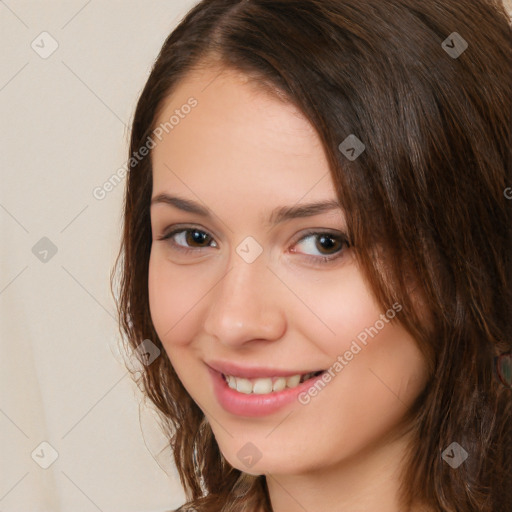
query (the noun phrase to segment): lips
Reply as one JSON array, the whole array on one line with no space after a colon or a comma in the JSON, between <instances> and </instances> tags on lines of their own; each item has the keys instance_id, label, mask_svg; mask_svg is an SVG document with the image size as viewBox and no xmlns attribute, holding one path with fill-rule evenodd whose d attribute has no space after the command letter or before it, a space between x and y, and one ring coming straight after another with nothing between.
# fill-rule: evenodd
<instances>
[{"instance_id":1,"label":"lips","mask_svg":"<svg viewBox=\"0 0 512 512\"><path fill-rule=\"evenodd\" d=\"M305 392L319 380L323 379L323 373L293 387L267 393L246 393L230 388L227 382L223 377L222 373L208 367L208 371L210 375L213 386L213 391L218 403L225 411L234 415L248 417L258 417L270 415L286 407L298 402L298 397Z\"/></svg>"}]
</instances>

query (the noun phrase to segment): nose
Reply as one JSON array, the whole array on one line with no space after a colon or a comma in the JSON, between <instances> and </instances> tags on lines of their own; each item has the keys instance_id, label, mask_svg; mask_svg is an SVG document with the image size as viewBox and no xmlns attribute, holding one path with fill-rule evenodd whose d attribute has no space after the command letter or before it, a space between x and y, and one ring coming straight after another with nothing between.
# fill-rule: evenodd
<instances>
[{"instance_id":1,"label":"nose","mask_svg":"<svg viewBox=\"0 0 512 512\"><path fill-rule=\"evenodd\" d=\"M248 264L236 255L234 259L224 275L208 295L209 297L208 309L203 327L206 334L217 339L219 343L232 347L238 347L250 341L257 340L276 340L282 337L286 329L286 318L283 305L283 298L278 287L283 285L267 267L263 256L254 262Z\"/></svg>"}]
</instances>

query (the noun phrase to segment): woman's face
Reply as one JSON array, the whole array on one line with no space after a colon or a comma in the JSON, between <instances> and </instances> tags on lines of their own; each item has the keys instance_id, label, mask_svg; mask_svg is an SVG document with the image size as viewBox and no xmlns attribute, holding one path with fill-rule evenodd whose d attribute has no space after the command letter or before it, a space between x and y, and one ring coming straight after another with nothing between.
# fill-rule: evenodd
<instances>
[{"instance_id":1,"label":"woman's face","mask_svg":"<svg viewBox=\"0 0 512 512\"><path fill-rule=\"evenodd\" d=\"M298 474L338 464L388 443L404 414L425 385L426 369L423 357L410 335L392 317L400 318L401 304L389 304L387 310L378 307L349 246L344 241L346 226L342 210L336 206L336 194L323 149L315 130L295 108L263 93L236 73L210 69L185 78L167 101L155 126L169 122L154 138L151 220L153 241L149 265L149 294L151 315L156 331L183 385L207 417L222 452L231 465L249 473ZM283 378L327 369L321 377L297 385L298 378ZM304 209L308 204L329 203L328 207ZM217 370L230 374L231 389ZM260 377L255 381L233 377Z\"/></svg>"}]
</instances>

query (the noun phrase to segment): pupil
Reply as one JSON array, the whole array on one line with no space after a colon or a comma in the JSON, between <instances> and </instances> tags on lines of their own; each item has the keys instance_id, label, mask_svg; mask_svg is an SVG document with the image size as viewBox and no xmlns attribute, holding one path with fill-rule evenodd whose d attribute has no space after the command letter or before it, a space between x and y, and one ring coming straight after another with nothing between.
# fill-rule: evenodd
<instances>
[{"instance_id":1,"label":"pupil","mask_svg":"<svg viewBox=\"0 0 512 512\"><path fill-rule=\"evenodd\" d=\"M319 238L320 244L325 247L321 248L328 250L334 248L332 247L336 248L336 240L331 236L327 235L323 235Z\"/></svg>"},{"instance_id":2,"label":"pupil","mask_svg":"<svg viewBox=\"0 0 512 512\"><path fill-rule=\"evenodd\" d=\"M206 241L207 241L208 237L208 235L197 230L193 230L189 232L189 236L190 238L188 242L192 241L192 242L200 245Z\"/></svg>"}]
</instances>

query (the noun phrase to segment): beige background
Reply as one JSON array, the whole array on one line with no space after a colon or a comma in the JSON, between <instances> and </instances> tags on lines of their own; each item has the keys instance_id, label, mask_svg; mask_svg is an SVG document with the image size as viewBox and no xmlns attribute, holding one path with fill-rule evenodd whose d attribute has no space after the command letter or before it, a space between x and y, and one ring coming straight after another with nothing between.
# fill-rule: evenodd
<instances>
[{"instance_id":1,"label":"beige background","mask_svg":"<svg viewBox=\"0 0 512 512\"><path fill-rule=\"evenodd\" d=\"M109 274L119 242L123 182L99 201L92 193L126 162L128 128L139 93L164 39L195 1L178 0L126 1L32 1L8 0L0 3L0 37L3 51L0 72L1 175L0 196L1 261L0 266L1 351L0 360L0 511L102 512L163 511L182 505L185 497L165 451L159 454L163 444L150 414L144 408L139 425L139 394L116 354L117 330L109 287ZM45 440L58 452L58 459L47 469L42 469L30 455ZM34 245L45 236L57 247L57 253L43 262L31 252ZM38 35L45 30L59 45L54 53L44 59L30 47L34 38L39 52L52 50L52 39ZM50 460L51 450L44 446L36 451L38 461Z\"/></svg>"},{"instance_id":2,"label":"beige background","mask_svg":"<svg viewBox=\"0 0 512 512\"><path fill-rule=\"evenodd\" d=\"M178 507L185 498L150 408L141 405L141 397L123 366L116 348L118 336L108 277L119 243L123 182L99 200L92 195L126 162L128 128L139 93L164 39L196 0L115 1L111 0L36 1L0 0L0 38L3 50L0 71L0 132L1 167L0 210L1 241L0 280L1 340L0 385L0 512L127 512L162 511ZM53 255L42 237L48 238L58 251ZM46 470L40 466L50 462L54 449L58 457Z\"/></svg>"}]
</instances>

